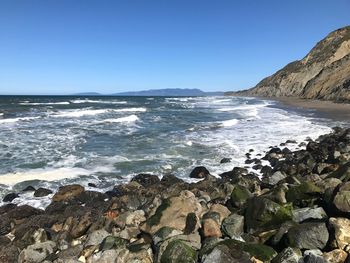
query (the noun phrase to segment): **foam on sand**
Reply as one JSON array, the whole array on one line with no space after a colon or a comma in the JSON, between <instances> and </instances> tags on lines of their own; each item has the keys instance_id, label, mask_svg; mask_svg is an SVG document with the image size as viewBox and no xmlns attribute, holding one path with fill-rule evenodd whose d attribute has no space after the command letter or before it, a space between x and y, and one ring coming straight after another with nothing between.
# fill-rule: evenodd
<instances>
[{"instance_id":1,"label":"foam on sand","mask_svg":"<svg viewBox=\"0 0 350 263\"><path fill-rule=\"evenodd\" d=\"M27 172L11 173L0 175L0 180L1 184L8 185L14 185L20 182L35 180L50 181L55 181L67 178L72 178L76 177L80 175L86 175L90 172L81 168L58 168L56 169L41 169L31 170Z\"/></svg>"}]
</instances>

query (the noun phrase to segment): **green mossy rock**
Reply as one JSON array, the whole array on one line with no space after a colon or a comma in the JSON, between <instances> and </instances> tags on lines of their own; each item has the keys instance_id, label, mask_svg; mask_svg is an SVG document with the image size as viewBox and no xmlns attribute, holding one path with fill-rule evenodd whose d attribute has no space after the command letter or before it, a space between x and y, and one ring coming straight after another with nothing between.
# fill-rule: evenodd
<instances>
[{"instance_id":1,"label":"green mossy rock","mask_svg":"<svg viewBox=\"0 0 350 263\"><path fill-rule=\"evenodd\" d=\"M277 252L272 248L268 246L262 244L248 243L235 240L231 239L227 240L225 240L218 243L218 245L224 245L228 247L233 250L237 250L242 251L249 253L250 256L265 262L270 262L277 254Z\"/></svg>"},{"instance_id":2,"label":"green mossy rock","mask_svg":"<svg viewBox=\"0 0 350 263\"><path fill-rule=\"evenodd\" d=\"M286 194L286 199L288 202L292 202L293 204L298 205L301 203L307 202L323 193L320 187L318 187L315 183L308 181L304 181L306 182L302 182L300 185L292 186L290 187Z\"/></svg>"},{"instance_id":3,"label":"green mossy rock","mask_svg":"<svg viewBox=\"0 0 350 263\"><path fill-rule=\"evenodd\" d=\"M247 208L245 214L246 227L248 228L248 231L262 229L275 229L279 227L283 223L292 219L292 204L281 205L275 202L274 202L267 198L260 196L252 198L247 201Z\"/></svg>"},{"instance_id":4,"label":"green mossy rock","mask_svg":"<svg viewBox=\"0 0 350 263\"><path fill-rule=\"evenodd\" d=\"M241 207L252 195L248 189L247 188L240 185L235 185L233 190L231 194L231 202L234 206L239 207Z\"/></svg>"},{"instance_id":5,"label":"green mossy rock","mask_svg":"<svg viewBox=\"0 0 350 263\"><path fill-rule=\"evenodd\" d=\"M195 250L180 240L174 240L168 244L164 252L161 257L160 262L161 263L196 263L197 261L197 254Z\"/></svg>"},{"instance_id":6,"label":"green mossy rock","mask_svg":"<svg viewBox=\"0 0 350 263\"><path fill-rule=\"evenodd\" d=\"M123 239L119 237L111 236L107 236L102 242L100 245L99 250L102 251L113 249L117 249L125 247L127 242Z\"/></svg>"}]
</instances>

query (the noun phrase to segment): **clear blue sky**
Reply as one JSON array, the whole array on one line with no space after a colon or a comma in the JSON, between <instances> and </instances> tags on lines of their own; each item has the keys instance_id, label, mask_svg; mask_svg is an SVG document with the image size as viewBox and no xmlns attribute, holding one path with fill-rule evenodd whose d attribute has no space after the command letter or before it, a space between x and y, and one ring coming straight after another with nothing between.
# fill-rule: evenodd
<instances>
[{"instance_id":1,"label":"clear blue sky","mask_svg":"<svg viewBox=\"0 0 350 263\"><path fill-rule=\"evenodd\" d=\"M2 0L0 4L0 94L59 94L92 91L107 93L132 90L167 88L199 88L206 91L243 89L251 87L264 77L273 73L287 63L303 57L314 45L331 31L350 24L350 0L299 0L289 1L275 0L271 1L251 0L240 1L228 0L116 0L112 1L66 0L22 0Z\"/></svg>"}]
</instances>

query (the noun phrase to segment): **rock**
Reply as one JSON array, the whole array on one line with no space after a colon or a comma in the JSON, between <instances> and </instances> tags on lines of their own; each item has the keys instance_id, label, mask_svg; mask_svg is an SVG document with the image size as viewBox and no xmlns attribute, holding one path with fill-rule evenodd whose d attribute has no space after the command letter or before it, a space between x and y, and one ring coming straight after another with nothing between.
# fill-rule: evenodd
<instances>
[{"instance_id":1,"label":"rock","mask_svg":"<svg viewBox=\"0 0 350 263\"><path fill-rule=\"evenodd\" d=\"M261 196L250 198L247 203L247 208L245 214L245 220L248 231L255 230L261 228L272 227L277 228L283 223L287 221L292 219L292 207L289 205L281 205Z\"/></svg>"},{"instance_id":2,"label":"rock","mask_svg":"<svg viewBox=\"0 0 350 263\"><path fill-rule=\"evenodd\" d=\"M224 244L220 244L216 246L210 251L210 253L204 256L202 262L205 263L229 263L227 262L234 263L251 263L250 256L248 253L243 251L238 248L231 248L227 246Z\"/></svg>"},{"instance_id":3,"label":"rock","mask_svg":"<svg viewBox=\"0 0 350 263\"><path fill-rule=\"evenodd\" d=\"M22 191L23 192L34 192L36 189L32 186L28 185L30 186L25 187Z\"/></svg>"},{"instance_id":4,"label":"rock","mask_svg":"<svg viewBox=\"0 0 350 263\"><path fill-rule=\"evenodd\" d=\"M350 243L350 220L346 218L330 218L329 221L330 226L334 229L334 235L337 247L341 249L345 249Z\"/></svg>"},{"instance_id":5,"label":"rock","mask_svg":"<svg viewBox=\"0 0 350 263\"><path fill-rule=\"evenodd\" d=\"M34 195L36 197L43 197L48 195L52 193L52 191L48 189L44 188L37 188L39 189L35 190Z\"/></svg>"},{"instance_id":6,"label":"rock","mask_svg":"<svg viewBox=\"0 0 350 263\"><path fill-rule=\"evenodd\" d=\"M331 263L343 263L347 260L348 254L344 251L340 249L336 249L329 252L323 254L324 259L328 262Z\"/></svg>"},{"instance_id":7,"label":"rock","mask_svg":"<svg viewBox=\"0 0 350 263\"><path fill-rule=\"evenodd\" d=\"M339 191L335 196L333 202L333 203L337 208L338 209L343 212L350 212L350 202L349 204L350 196L350 191Z\"/></svg>"},{"instance_id":8,"label":"rock","mask_svg":"<svg viewBox=\"0 0 350 263\"><path fill-rule=\"evenodd\" d=\"M199 179L204 178L210 174L210 173L204 166L201 166L194 168L190 174L190 178L197 178Z\"/></svg>"},{"instance_id":9,"label":"rock","mask_svg":"<svg viewBox=\"0 0 350 263\"><path fill-rule=\"evenodd\" d=\"M236 214L231 214L231 215L224 219L222 225L223 232L231 238L234 239L239 239L240 237L244 232L244 216L243 216Z\"/></svg>"},{"instance_id":10,"label":"rock","mask_svg":"<svg viewBox=\"0 0 350 263\"><path fill-rule=\"evenodd\" d=\"M96 188L98 186L94 183L88 183L88 186L94 188Z\"/></svg>"},{"instance_id":11,"label":"rock","mask_svg":"<svg viewBox=\"0 0 350 263\"><path fill-rule=\"evenodd\" d=\"M192 233L197 230L198 226L198 219L195 213L189 213L186 218L186 224L185 228L183 232L187 235Z\"/></svg>"},{"instance_id":12,"label":"rock","mask_svg":"<svg viewBox=\"0 0 350 263\"><path fill-rule=\"evenodd\" d=\"M280 181L286 178L287 176L284 172L278 171L275 172L271 175L263 178L263 181L269 184L274 185L278 183Z\"/></svg>"},{"instance_id":13,"label":"rock","mask_svg":"<svg viewBox=\"0 0 350 263\"><path fill-rule=\"evenodd\" d=\"M197 261L197 254L195 250L180 240L174 240L168 244L165 250L162 254L160 258L160 263L196 263Z\"/></svg>"},{"instance_id":14,"label":"rock","mask_svg":"<svg viewBox=\"0 0 350 263\"><path fill-rule=\"evenodd\" d=\"M3 202L11 202L16 198L20 196L16 193L10 193L4 196L6 197L3 198Z\"/></svg>"},{"instance_id":15,"label":"rock","mask_svg":"<svg viewBox=\"0 0 350 263\"><path fill-rule=\"evenodd\" d=\"M53 254L56 250L56 243L52 241L46 241L46 242L34 244L27 247L26 249L22 250L19 256L18 261L20 263L32 263L41 262L45 260L49 255Z\"/></svg>"},{"instance_id":16,"label":"rock","mask_svg":"<svg viewBox=\"0 0 350 263\"><path fill-rule=\"evenodd\" d=\"M123 239L119 237L111 236L107 236L102 242L99 247L99 250L102 251L114 249L117 249L122 248L126 246L126 240Z\"/></svg>"},{"instance_id":17,"label":"rock","mask_svg":"<svg viewBox=\"0 0 350 263\"><path fill-rule=\"evenodd\" d=\"M306 220L313 219L325 219L327 218L327 214L326 213L322 207L312 208L307 207L305 208L294 209L292 212L293 216L293 221L300 223Z\"/></svg>"},{"instance_id":18,"label":"rock","mask_svg":"<svg viewBox=\"0 0 350 263\"><path fill-rule=\"evenodd\" d=\"M203 209L192 192L186 190L181 192L179 196L172 197L168 199L164 199L161 204L157 209L155 213L147 219L146 223L142 225L141 229L145 232L153 234L162 227L166 226L178 229L182 231L186 228L186 219L188 214L194 212L198 217Z\"/></svg>"},{"instance_id":19,"label":"rock","mask_svg":"<svg viewBox=\"0 0 350 263\"><path fill-rule=\"evenodd\" d=\"M210 207L209 212L213 212L218 213L220 217L219 220L220 225L222 221L231 214L230 210L225 206L220 204L214 204Z\"/></svg>"},{"instance_id":20,"label":"rock","mask_svg":"<svg viewBox=\"0 0 350 263\"><path fill-rule=\"evenodd\" d=\"M300 249L296 248L287 247L278 254L272 261L272 263L301 263L302 258L302 253Z\"/></svg>"},{"instance_id":21,"label":"rock","mask_svg":"<svg viewBox=\"0 0 350 263\"><path fill-rule=\"evenodd\" d=\"M218 238L222 236L219 223L215 220L211 218L207 218L203 220L202 224L203 236L207 238L210 237L216 237Z\"/></svg>"},{"instance_id":22,"label":"rock","mask_svg":"<svg viewBox=\"0 0 350 263\"><path fill-rule=\"evenodd\" d=\"M0 263L18 263L19 250L16 246L12 245L7 245L5 246L0 246Z\"/></svg>"},{"instance_id":23,"label":"rock","mask_svg":"<svg viewBox=\"0 0 350 263\"><path fill-rule=\"evenodd\" d=\"M248 243L230 239L229 239L219 242L214 246L213 250L213 252L215 248L221 248L217 250L224 252L226 251L222 249L222 245L228 247L229 251L236 252L234 251L239 251L244 252L249 254L249 259L253 257L264 262L270 262L277 254L277 252L272 248L268 246L260 244ZM235 257L228 253L228 257L231 258L236 259L231 262L240 262ZM244 255L241 262L245 262L246 258ZM238 252L237 256L241 255ZM222 253L216 253L220 255ZM214 262L212 261L206 261L209 262ZM206 259L206 255L204 258ZM230 262L232 261L228 261L226 262Z\"/></svg>"},{"instance_id":24,"label":"rock","mask_svg":"<svg viewBox=\"0 0 350 263\"><path fill-rule=\"evenodd\" d=\"M322 251L321 251L317 249L312 249L314 250L308 250L304 251L304 257L303 262L306 263L330 263L323 258Z\"/></svg>"},{"instance_id":25,"label":"rock","mask_svg":"<svg viewBox=\"0 0 350 263\"><path fill-rule=\"evenodd\" d=\"M236 207L242 207L246 202L252 195L248 189L247 188L240 185L235 185L233 190L231 194L231 203Z\"/></svg>"},{"instance_id":26,"label":"rock","mask_svg":"<svg viewBox=\"0 0 350 263\"><path fill-rule=\"evenodd\" d=\"M223 158L222 160L221 158L220 164L226 163L230 163L232 159L230 158Z\"/></svg>"},{"instance_id":27,"label":"rock","mask_svg":"<svg viewBox=\"0 0 350 263\"><path fill-rule=\"evenodd\" d=\"M131 182L136 182L145 187L148 187L155 184L160 182L160 180L158 176L149 174L138 174L138 175L133 178L132 178Z\"/></svg>"},{"instance_id":28,"label":"rock","mask_svg":"<svg viewBox=\"0 0 350 263\"><path fill-rule=\"evenodd\" d=\"M167 227L163 227L157 231L152 237L154 244L156 245L161 242L172 237L177 236L182 234L182 231L173 228Z\"/></svg>"},{"instance_id":29,"label":"rock","mask_svg":"<svg viewBox=\"0 0 350 263\"><path fill-rule=\"evenodd\" d=\"M329 238L329 234L325 223L320 223L303 223L290 228L287 234L287 238L289 246L298 248L303 249L323 249L327 243Z\"/></svg>"},{"instance_id":30,"label":"rock","mask_svg":"<svg viewBox=\"0 0 350 263\"><path fill-rule=\"evenodd\" d=\"M72 199L76 197L85 191L84 187L81 186L76 184L72 184L74 185L69 185L61 187L58 191L57 194L56 192L52 198L52 200L55 202L67 201Z\"/></svg>"},{"instance_id":31,"label":"rock","mask_svg":"<svg viewBox=\"0 0 350 263\"><path fill-rule=\"evenodd\" d=\"M320 188L314 183L309 181L305 181L298 185L290 187L286 194L286 198L288 202L293 202L293 204L298 205L303 204L314 198L319 196L322 192L321 188Z\"/></svg>"},{"instance_id":32,"label":"rock","mask_svg":"<svg viewBox=\"0 0 350 263\"><path fill-rule=\"evenodd\" d=\"M95 245L99 245L106 237L110 235L105 229L98 229L100 230L96 230L89 234L84 245L85 247Z\"/></svg>"},{"instance_id":33,"label":"rock","mask_svg":"<svg viewBox=\"0 0 350 263\"><path fill-rule=\"evenodd\" d=\"M177 177L173 175L169 174L165 175L164 175L161 180L161 184L165 186L172 186L176 184L180 184L185 182L184 181Z\"/></svg>"},{"instance_id":34,"label":"rock","mask_svg":"<svg viewBox=\"0 0 350 263\"><path fill-rule=\"evenodd\" d=\"M78 222L77 222L73 225L71 230L70 233L71 234L73 238L77 238L85 234L87 230L91 225L93 222L92 216L90 212L88 212L81 217Z\"/></svg>"}]
</instances>

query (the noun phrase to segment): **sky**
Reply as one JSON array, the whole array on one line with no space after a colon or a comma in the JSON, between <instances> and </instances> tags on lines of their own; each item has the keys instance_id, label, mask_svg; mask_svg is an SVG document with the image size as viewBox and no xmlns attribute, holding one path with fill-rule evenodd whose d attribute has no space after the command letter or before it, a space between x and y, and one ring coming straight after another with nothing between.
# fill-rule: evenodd
<instances>
[{"instance_id":1,"label":"sky","mask_svg":"<svg viewBox=\"0 0 350 263\"><path fill-rule=\"evenodd\" d=\"M252 87L265 77L272 74L289 62L302 58L313 46L330 32L336 29L350 24L350 0L296 0L292 1L270 0L244 0L240 1L222 0L92 0L1 0L0 5L0 94L67 94L83 92L92 92L109 93L150 89L175 88L197 88L207 91L224 91L244 89Z\"/></svg>"}]
</instances>

